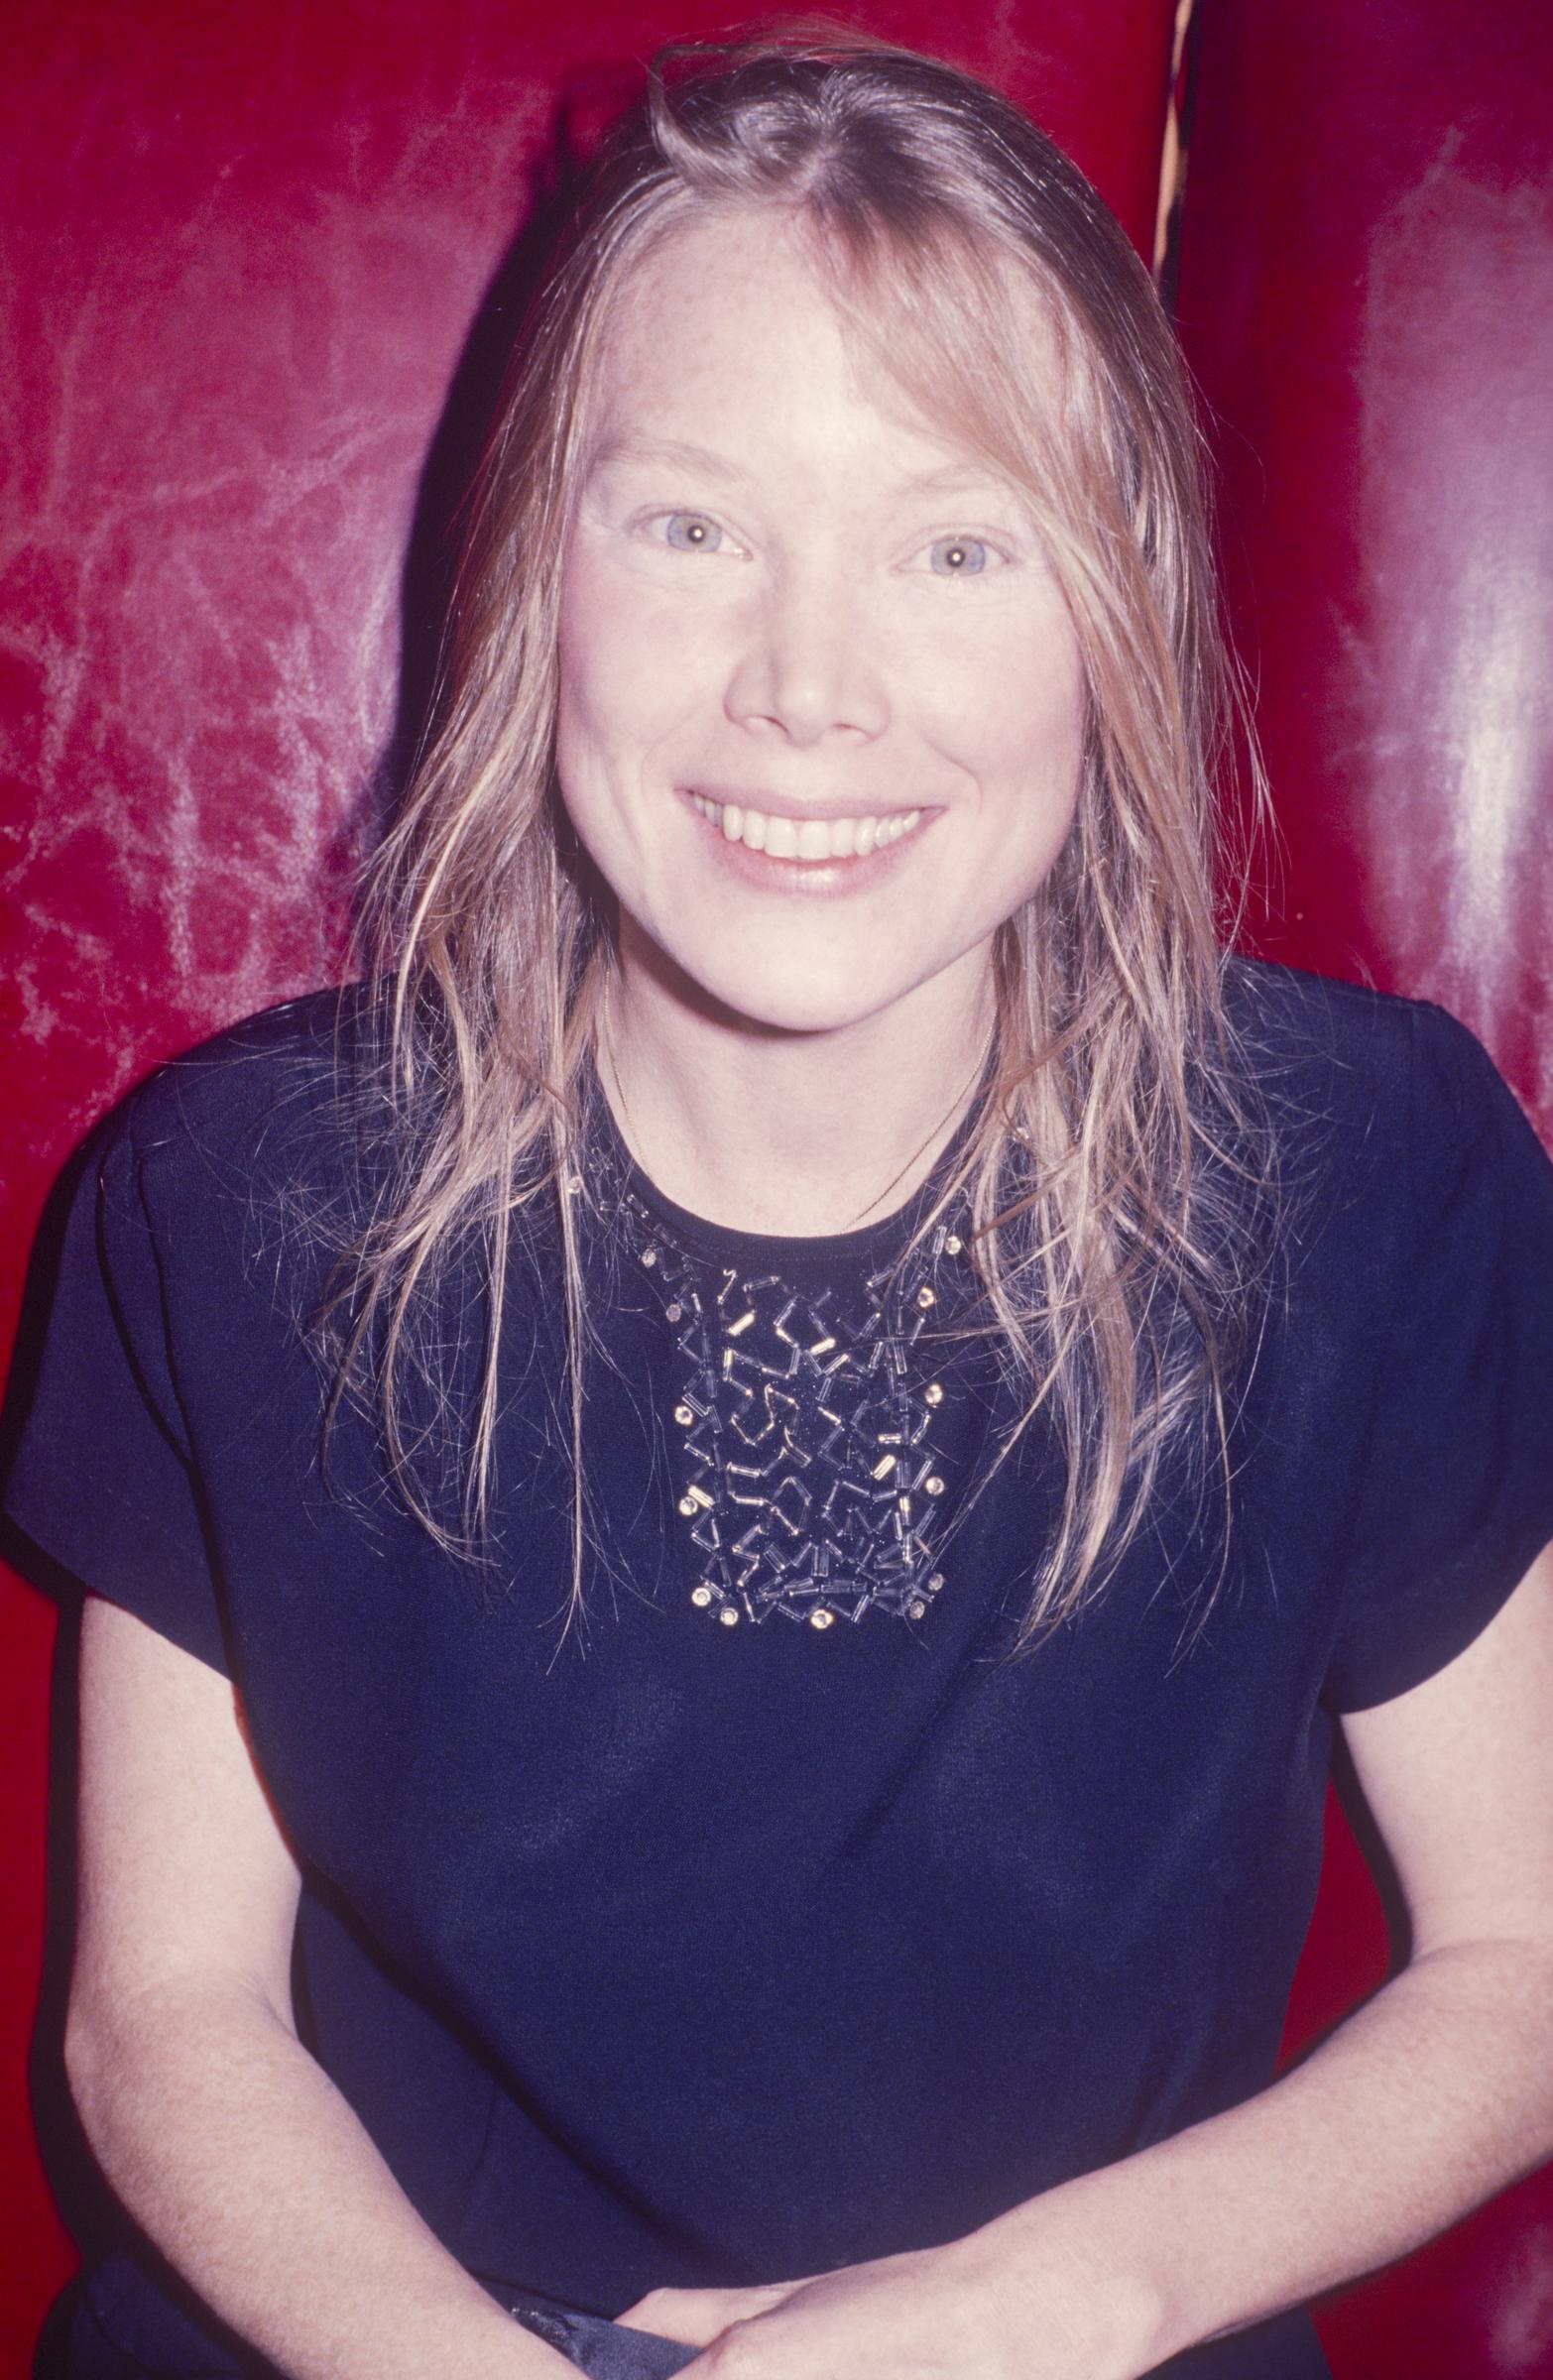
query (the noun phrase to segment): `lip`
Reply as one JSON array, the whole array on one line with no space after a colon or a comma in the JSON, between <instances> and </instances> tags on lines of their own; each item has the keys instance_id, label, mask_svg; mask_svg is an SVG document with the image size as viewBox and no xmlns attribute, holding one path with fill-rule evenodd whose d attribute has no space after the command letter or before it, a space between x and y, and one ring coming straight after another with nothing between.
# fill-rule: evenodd
<instances>
[{"instance_id":1,"label":"lip","mask_svg":"<svg viewBox=\"0 0 1553 2380\"><path fill-rule=\"evenodd\" d=\"M683 799L695 794L724 806L733 804L745 810L755 809L766 815L789 818L797 825L809 820L828 822L844 817L882 816L916 807L931 815L933 805L919 802L850 800L834 798L802 801L790 806L763 789L699 779L678 789Z\"/></svg>"},{"instance_id":2,"label":"lip","mask_svg":"<svg viewBox=\"0 0 1553 2380\"><path fill-rule=\"evenodd\" d=\"M700 781L678 789L680 802L692 826L707 840L713 859L737 881L759 891L834 897L867 891L905 861L908 847L919 844L941 813L937 806L919 803L922 815L912 832L864 856L805 861L775 857L729 840L694 806L690 795L766 810L768 815L790 817L796 822L869 814L854 803L812 802L797 810L786 810L771 800L761 801L741 790Z\"/></svg>"}]
</instances>

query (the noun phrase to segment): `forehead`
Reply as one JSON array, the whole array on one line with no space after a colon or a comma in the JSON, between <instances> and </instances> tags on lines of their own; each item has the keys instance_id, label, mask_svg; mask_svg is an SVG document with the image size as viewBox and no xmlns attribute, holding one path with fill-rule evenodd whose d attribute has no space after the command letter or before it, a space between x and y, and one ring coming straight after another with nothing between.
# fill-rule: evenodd
<instances>
[{"instance_id":1,"label":"forehead","mask_svg":"<svg viewBox=\"0 0 1553 2380\"><path fill-rule=\"evenodd\" d=\"M714 398L750 380L761 381L783 354L816 370L837 365L842 348L841 318L798 227L783 215L748 209L706 216L675 225L625 273L609 306L598 363L603 396L611 409L638 412L690 396Z\"/></svg>"},{"instance_id":2,"label":"forehead","mask_svg":"<svg viewBox=\"0 0 1553 2380\"><path fill-rule=\"evenodd\" d=\"M849 270L822 246L810 221L794 209L732 207L679 222L627 270L607 308L589 402L594 450L636 433L673 435L691 421L737 423L755 413L767 425L786 424L863 436L863 415L898 442L1009 465L1029 455L1028 422L1011 434L1009 392L1015 385L1049 394L1052 358L1049 324L1035 291L1013 268L910 273L884 247L868 270Z\"/></svg>"}]
</instances>

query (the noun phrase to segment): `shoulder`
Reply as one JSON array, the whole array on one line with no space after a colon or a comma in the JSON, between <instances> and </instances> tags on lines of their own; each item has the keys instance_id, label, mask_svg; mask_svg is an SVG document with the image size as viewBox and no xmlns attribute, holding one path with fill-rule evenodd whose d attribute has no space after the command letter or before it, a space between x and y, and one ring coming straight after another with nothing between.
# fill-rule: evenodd
<instances>
[{"instance_id":1,"label":"shoulder","mask_svg":"<svg viewBox=\"0 0 1553 2380\"><path fill-rule=\"evenodd\" d=\"M114 1282L140 1277L151 1264L167 1298L197 1297L205 1309L246 1281L293 1310L313 1300L342 1250L354 1244L399 1174L392 1102L382 1087L383 1004L360 986L308 995L239 1021L162 1066L122 1100L97 1129L83 1186L95 1195L101 1258Z\"/></svg>"},{"instance_id":2,"label":"shoulder","mask_svg":"<svg viewBox=\"0 0 1553 2380\"><path fill-rule=\"evenodd\" d=\"M266 1193L334 1193L350 1180L381 1135L375 1125L385 1108L378 1086L384 1036L381 1004L361 985L295 999L235 1023L160 1067L122 1101L103 1126L104 1164L110 1173L132 1170L147 1203L238 1192L247 1203Z\"/></svg>"},{"instance_id":3,"label":"shoulder","mask_svg":"<svg viewBox=\"0 0 1553 2380\"><path fill-rule=\"evenodd\" d=\"M1296 1241L1352 1237L1373 1271L1413 1262L1446 1226L1486 1228L1490 1206L1522 1209L1540 1228L1553 1200L1553 1172L1529 1123L1479 1039L1438 1006L1257 962L1234 958L1226 971L1225 1006L1239 1057L1268 1119L1277 1150L1277 1169Z\"/></svg>"},{"instance_id":4,"label":"shoulder","mask_svg":"<svg viewBox=\"0 0 1553 2380\"><path fill-rule=\"evenodd\" d=\"M1236 955L1227 961L1224 988L1225 1008L1242 1054L1257 1081L1274 1097L1319 1098L1323 1107L1366 1115L1410 1095L1419 1062L1442 1091L1486 1055L1469 1030L1435 1005Z\"/></svg>"},{"instance_id":5,"label":"shoulder","mask_svg":"<svg viewBox=\"0 0 1553 2380\"><path fill-rule=\"evenodd\" d=\"M1457 1140L1510 1110L1520 1113L1488 1053L1470 1030L1438 1006L1237 956L1226 964L1224 1004L1240 1060L1279 1126L1377 1150L1400 1141L1417 1148L1441 1136Z\"/></svg>"}]
</instances>

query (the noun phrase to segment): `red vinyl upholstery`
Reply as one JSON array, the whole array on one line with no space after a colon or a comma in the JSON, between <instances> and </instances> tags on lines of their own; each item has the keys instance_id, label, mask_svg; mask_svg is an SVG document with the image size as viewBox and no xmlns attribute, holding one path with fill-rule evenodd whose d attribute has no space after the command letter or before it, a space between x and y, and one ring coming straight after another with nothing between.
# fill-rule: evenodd
<instances>
[{"instance_id":1,"label":"red vinyl upholstery","mask_svg":"<svg viewBox=\"0 0 1553 2380\"><path fill-rule=\"evenodd\" d=\"M1273 886L1250 917L1248 942L1286 962L1440 1001L1476 1029L1553 1142L1553 504L1548 390L1553 384L1553 178L1549 134L1553 17L1539 0L1223 0L1203 13L1179 262L1178 324L1213 419L1238 643L1258 683L1258 715L1282 848ZM1553 2373L1553 2175L1544 2174L1326 2314L1321 2326L1336 2372L1356 2380L1497 2380ZM1289 2047L1307 2041L1385 1972L1385 1939L1373 1888L1334 1810L1322 1892L1289 2022Z\"/></svg>"},{"instance_id":2,"label":"red vinyl upholstery","mask_svg":"<svg viewBox=\"0 0 1553 2380\"><path fill-rule=\"evenodd\" d=\"M400 722L399 671L424 671L444 526L491 379L491 329L465 346L559 116L584 132L632 58L728 21L704 0L654 13L604 0L577 19L522 0L383 0L369 13L339 0L141 0L130 10L63 0L12 16L0 135L13 267L4 285L8 489L0 532L0 711L7 761L5 1324L48 1184L91 1118L153 1063L227 1019L328 979L342 962L349 881ZM1534 807L1550 727L1531 621L1553 566L1525 477L1553 343L1546 170L1535 155L1537 75L1551 65L1542 14L1525 0L1322 1L1297 9L1216 0L1206 10L1181 268L1182 327L1218 421L1240 628L1262 668L1262 712L1287 850L1280 909L1255 925L1274 954L1444 998L1483 1032L1519 1087L1553 1123L1553 1058L1538 922L1553 909L1553 851ZM30 1587L0 1594L0 1760L8 1799L0 1962L0 2380L26 2369L41 2314L74 2261L48 2180L75 2220L88 2206L56 2077L62 1929L56 1912L40 2007L53 1608ZM861 1L853 21L978 68L1017 96L1084 163L1146 253L1152 244L1172 0L1052 0L998 10ZM1339 2380L1500 2380L1553 2367L1553 2213L1535 2186L1326 2319ZM1375 1899L1339 1832L1291 2031L1303 2037L1376 1976L1383 1952Z\"/></svg>"}]
</instances>

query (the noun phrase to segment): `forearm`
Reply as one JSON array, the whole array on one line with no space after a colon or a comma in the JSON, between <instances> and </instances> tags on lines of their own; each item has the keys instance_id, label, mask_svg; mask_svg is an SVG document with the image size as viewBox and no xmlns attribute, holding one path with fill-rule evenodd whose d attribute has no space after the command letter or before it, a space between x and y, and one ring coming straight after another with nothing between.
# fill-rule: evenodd
<instances>
[{"instance_id":1,"label":"forearm","mask_svg":"<svg viewBox=\"0 0 1553 2380\"><path fill-rule=\"evenodd\" d=\"M1082 2233L1090 2259L1139 2285L1134 2299L1152 2308L1158 2324L1138 2372L1192 2343L1246 2326L1404 2254L1546 2157L1553 2148L1553 1953L1488 1943L1454 1946L1418 1960L1354 2015L1310 2058L1254 2099L1001 2217L981 2235L1015 2293L1024 2256L1036 2257L1053 2221Z\"/></svg>"},{"instance_id":2,"label":"forearm","mask_svg":"<svg viewBox=\"0 0 1553 2380\"><path fill-rule=\"evenodd\" d=\"M346 2101L261 1994L235 1981L200 1979L144 1993L129 2007L72 2020L68 2065L84 2127L110 2183L154 2242L215 2312L295 2380L542 2380L570 2367L500 2310L418 2217Z\"/></svg>"}]
</instances>

